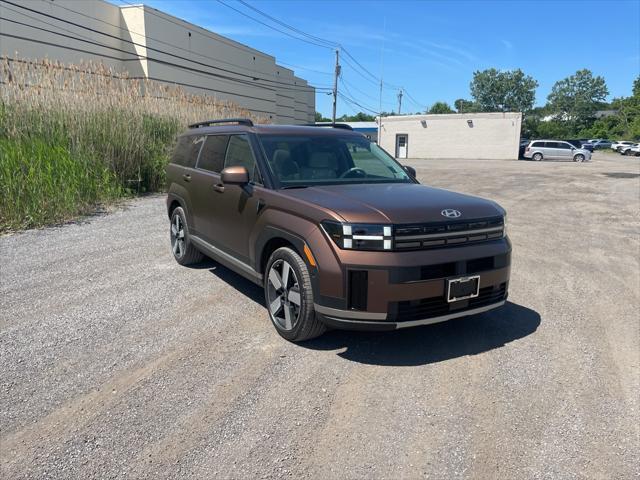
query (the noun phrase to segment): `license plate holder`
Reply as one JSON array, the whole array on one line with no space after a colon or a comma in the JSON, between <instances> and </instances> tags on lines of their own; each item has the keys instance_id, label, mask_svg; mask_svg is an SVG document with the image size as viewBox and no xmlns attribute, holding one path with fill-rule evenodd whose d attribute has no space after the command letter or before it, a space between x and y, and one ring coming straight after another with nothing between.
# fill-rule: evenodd
<instances>
[{"instance_id":1,"label":"license plate holder","mask_svg":"<svg viewBox=\"0 0 640 480\"><path fill-rule=\"evenodd\" d=\"M467 276L447 280L447 302L451 303L457 301L478 297L480 284L480 277L478 274L473 276Z\"/></svg>"}]
</instances>

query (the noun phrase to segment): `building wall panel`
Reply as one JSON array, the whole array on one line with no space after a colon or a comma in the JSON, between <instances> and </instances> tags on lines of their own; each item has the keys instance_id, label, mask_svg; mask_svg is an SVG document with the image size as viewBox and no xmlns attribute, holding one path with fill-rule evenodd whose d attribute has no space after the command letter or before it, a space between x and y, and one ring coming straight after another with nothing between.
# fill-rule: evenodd
<instances>
[{"instance_id":1,"label":"building wall panel","mask_svg":"<svg viewBox=\"0 0 640 480\"><path fill-rule=\"evenodd\" d=\"M499 159L518 159L522 113L475 113L467 114L419 115L382 117L379 132L379 143L388 152L395 156L396 138L399 134L408 134L408 158L456 158Z\"/></svg>"}]
</instances>

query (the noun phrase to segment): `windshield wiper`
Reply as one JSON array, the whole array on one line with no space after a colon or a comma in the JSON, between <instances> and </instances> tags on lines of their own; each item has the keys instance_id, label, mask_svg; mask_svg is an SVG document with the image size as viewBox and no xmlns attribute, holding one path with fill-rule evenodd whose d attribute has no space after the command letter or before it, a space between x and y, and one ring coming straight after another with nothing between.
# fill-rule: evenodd
<instances>
[{"instance_id":1,"label":"windshield wiper","mask_svg":"<svg viewBox=\"0 0 640 480\"><path fill-rule=\"evenodd\" d=\"M283 189L292 189L307 188L310 186L308 185L287 185L280 188Z\"/></svg>"}]
</instances>

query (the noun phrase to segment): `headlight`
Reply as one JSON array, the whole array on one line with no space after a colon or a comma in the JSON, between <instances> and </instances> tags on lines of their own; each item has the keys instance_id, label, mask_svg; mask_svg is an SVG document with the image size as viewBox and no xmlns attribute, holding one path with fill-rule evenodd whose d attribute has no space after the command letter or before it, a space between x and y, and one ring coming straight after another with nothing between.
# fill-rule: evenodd
<instances>
[{"instance_id":1,"label":"headlight","mask_svg":"<svg viewBox=\"0 0 640 480\"><path fill-rule=\"evenodd\" d=\"M341 249L367 250L392 250L392 227L389 225L365 224L349 224L326 220L320 223L324 230Z\"/></svg>"},{"instance_id":2,"label":"headlight","mask_svg":"<svg viewBox=\"0 0 640 480\"><path fill-rule=\"evenodd\" d=\"M507 234L507 214L505 213L503 217L503 238L506 238Z\"/></svg>"}]
</instances>

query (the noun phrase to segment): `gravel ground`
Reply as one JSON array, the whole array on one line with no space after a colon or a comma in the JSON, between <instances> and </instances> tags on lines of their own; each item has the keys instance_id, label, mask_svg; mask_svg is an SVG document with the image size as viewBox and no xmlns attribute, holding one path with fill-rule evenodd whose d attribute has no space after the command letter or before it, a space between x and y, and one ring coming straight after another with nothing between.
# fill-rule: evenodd
<instances>
[{"instance_id":1,"label":"gravel ground","mask_svg":"<svg viewBox=\"0 0 640 480\"><path fill-rule=\"evenodd\" d=\"M452 322L389 333L332 332L302 346L283 341L268 322L260 289L212 261L197 268L179 267L170 255L163 197L141 198L112 213L91 217L75 224L1 237L0 437L2 478L395 478L608 478L623 479L640 477L638 412L640 267L639 263L640 159L597 153L590 164L515 161L411 160L423 182L498 200L507 210L514 249L510 302L501 310Z\"/></svg>"}]
</instances>

